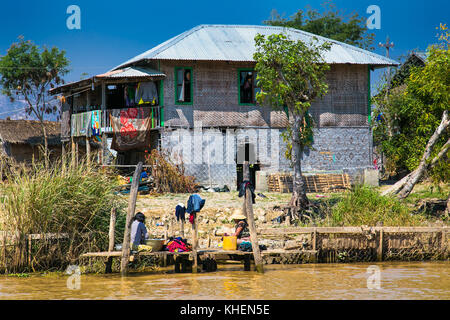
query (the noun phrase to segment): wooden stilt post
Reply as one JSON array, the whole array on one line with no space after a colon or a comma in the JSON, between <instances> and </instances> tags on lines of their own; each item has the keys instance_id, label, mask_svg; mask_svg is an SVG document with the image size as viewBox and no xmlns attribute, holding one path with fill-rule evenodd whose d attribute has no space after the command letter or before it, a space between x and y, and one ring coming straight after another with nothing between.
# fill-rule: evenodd
<instances>
[{"instance_id":1,"label":"wooden stilt post","mask_svg":"<svg viewBox=\"0 0 450 320\"><path fill-rule=\"evenodd\" d=\"M245 162L244 162L242 170L243 170L243 181L248 181L250 180L250 176L248 162ZM243 206L243 213L247 218L247 203L244 199ZM246 165L245 163L246 163L248 164ZM239 187L240 189L240 186Z\"/></svg>"},{"instance_id":2,"label":"wooden stilt post","mask_svg":"<svg viewBox=\"0 0 450 320\"><path fill-rule=\"evenodd\" d=\"M78 138L80 137L76 138L75 145L75 159L77 166L79 162L79 142L80 138Z\"/></svg>"},{"instance_id":3,"label":"wooden stilt post","mask_svg":"<svg viewBox=\"0 0 450 320\"><path fill-rule=\"evenodd\" d=\"M109 242L108 251L111 252L114 250L115 238L115 234L116 214L116 209L114 206L111 211L110 219L109 234ZM108 257L105 273L111 273L112 271L112 263L113 259L112 257Z\"/></svg>"},{"instance_id":4,"label":"wooden stilt post","mask_svg":"<svg viewBox=\"0 0 450 320\"><path fill-rule=\"evenodd\" d=\"M253 209L252 195L250 190L251 189L247 188L245 194L246 210L246 214L249 227L250 235L254 258L256 271L262 273L264 272L262 259L259 247L256 228L254 220ZM249 165L248 161L244 161L244 173L246 173L246 176L244 176L244 180L249 180Z\"/></svg>"},{"instance_id":5,"label":"wooden stilt post","mask_svg":"<svg viewBox=\"0 0 450 320\"><path fill-rule=\"evenodd\" d=\"M192 248L193 260L192 273L197 273L198 261L197 251L198 241L198 231L197 227L196 216L193 221L192 228Z\"/></svg>"},{"instance_id":6,"label":"wooden stilt post","mask_svg":"<svg viewBox=\"0 0 450 320\"><path fill-rule=\"evenodd\" d=\"M26 236L28 237L27 248L28 261L28 265L29 269L31 267L32 257L32 236L30 235Z\"/></svg>"},{"instance_id":7,"label":"wooden stilt post","mask_svg":"<svg viewBox=\"0 0 450 320\"><path fill-rule=\"evenodd\" d=\"M377 249L377 260L379 261L383 261L383 243L384 239L383 228L381 228L379 232L379 241Z\"/></svg>"},{"instance_id":8,"label":"wooden stilt post","mask_svg":"<svg viewBox=\"0 0 450 320\"><path fill-rule=\"evenodd\" d=\"M167 243L168 239L168 231L169 225L167 224L168 222L164 225L165 230L164 233L164 243ZM167 265L167 255L164 255L163 258L163 266L166 267Z\"/></svg>"},{"instance_id":9,"label":"wooden stilt post","mask_svg":"<svg viewBox=\"0 0 450 320\"><path fill-rule=\"evenodd\" d=\"M184 232L184 219L180 218L180 234L181 238L184 238L185 237Z\"/></svg>"},{"instance_id":10,"label":"wooden stilt post","mask_svg":"<svg viewBox=\"0 0 450 320\"><path fill-rule=\"evenodd\" d=\"M143 163L139 162L134 173L132 182L131 187L129 199L128 206L126 221L124 236L122 248L121 271L122 276L126 276L128 272L128 266L130 254L130 236L132 220L135 210L139 184L141 171L142 171Z\"/></svg>"},{"instance_id":11,"label":"wooden stilt post","mask_svg":"<svg viewBox=\"0 0 450 320\"><path fill-rule=\"evenodd\" d=\"M102 114L102 128L105 128L106 126L106 86L104 82L103 81L101 85L102 93L102 102L101 106ZM101 154L102 154L101 158L102 164L106 164L105 163L107 136L105 131L104 133L102 129L102 143Z\"/></svg>"},{"instance_id":12,"label":"wooden stilt post","mask_svg":"<svg viewBox=\"0 0 450 320\"><path fill-rule=\"evenodd\" d=\"M65 164L66 160L66 152L65 143L66 142L62 141L61 146L61 155L62 163L63 167L64 167L66 163Z\"/></svg>"},{"instance_id":13,"label":"wooden stilt post","mask_svg":"<svg viewBox=\"0 0 450 320\"><path fill-rule=\"evenodd\" d=\"M72 166L74 167L76 163L76 152L75 137L73 136L71 136L71 154Z\"/></svg>"},{"instance_id":14,"label":"wooden stilt post","mask_svg":"<svg viewBox=\"0 0 450 320\"><path fill-rule=\"evenodd\" d=\"M315 227L312 235L312 250L315 250L313 251L317 250L317 231Z\"/></svg>"},{"instance_id":15,"label":"wooden stilt post","mask_svg":"<svg viewBox=\"0 0 450 320\"><path fill-rule=\"evenodd\" d=\"M85 140L86 142L86 153L87 165L90 166L91 158L91 153L90 138L86 136Z\"/></svg>"}]
</instances>

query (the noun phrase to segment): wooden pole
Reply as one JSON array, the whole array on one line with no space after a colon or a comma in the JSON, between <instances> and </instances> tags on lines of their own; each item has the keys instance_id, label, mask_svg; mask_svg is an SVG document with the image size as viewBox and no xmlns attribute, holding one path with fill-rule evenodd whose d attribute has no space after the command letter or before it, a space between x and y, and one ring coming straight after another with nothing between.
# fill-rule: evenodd
<instances>
[{"instance_id":1,"label":"wooden pole","mask_svg":"<svg viewBox=\"0 0 450 320\"><path fill-rule=\"evenodd\" d=\"M76 163L76 154L75 156L76 151L75 138L74 136L71 136L71 151L72 155L71 153L72 159L71 157L72 162L72 166L74 167Z\"/></svg>"},{"instance_id":2,"label":"wooden pole","mask_svg":"<svg viewBox=\"0 0 450 320\"><path fill-rule=\"evenodd\" d=\"M252 196L251 191L247 187L245 195L246 209L247 211L246 216L247 216L253 253L255 264L256 271L260 273L264 272L262 259L261 255L257 236L257 232L254 220ZM247 178L249 174L249 165L248 161L244 161L244 172L247 172Z\"/></svg>"},{"instance_id":3,"label":"wooden pole","mask_svg":"<svg viewBox=\"0 0 450 320\"><path fill-rule=\"evenodd\" d=\"M128 272L128 265L130 254L130 237L132 220L135 210L138 191L140 176L142 169L143 163L139 162L134 173L132 182L131 187L129 199L128 206L126 221L124 236L122 248L121 271L122 276L126 276Z\"/></svg>"},{"instance_id":4,"label":"wooden pole","mask_svg":"<svg viewBox=\"0 0 450 320\"><path fill-rule=\"evenodd\" d=\"M249 181L250 179L250 177L249 166L247 161L244 161L243 168L242 167L243 173L243 177L242 181ZM247 203L244 199L243 206L243 213L247 218Z\"/></svg>"},{"instance_id":5,"label":"wooden pole","mask_svg":"<svg viewBox=\"0 0 450 320\"><path fill-rule=\"evenodd\" d=\"M379 241L377 251L377 260L379 261L383 261L383 244L384 238L383 240L384 235L383 232L383 228L381 228L379 232Z\"/></svg>"},{"instance_id":6,"label":"wooden pole","mask_svg":"<svg viewBox=\"0 0 450 320\"><path fill-rule=\"evenodd\" d=\"M111 210L110 220L109 233L109 242L108 251L111 252L114 250L115 238L115 234L116 214L116 209L114 206ZM112 267L113 257L109 256L106 264L105 273L112 273Z\"/></svg>"},{"instance_id":7,"label":"wooden pole","mask_svg":"<svg viewBox=\"0 0 450 320\"><path fill-rule=\"evenodd\" d=\"M66 153L65 142L62 142L61 145L61 155L62 163L63 167L64 167L66 163L65 164L66 160Z\"/></svg>"},{"instance_id":8,"label":"wooden pole","mask_svg":"<svg viewBox=\"0 0 450 320\"><path fill-rule=\"evenodd\" d=\"M77 166L79 162L79 138L80 140L79 136L77 139L76 137L75 146L75 159Z\"/></svg>"},{"instance_id":9,"label":"wooden pole","mask_svg":"<svg viewBox=\"0 0 450 320\"><path fill-rule=\"evenodd\" d=\"M87 130L86 135L86 139L85 137L86 143L86 151L87 165L90 166L91 154L90 138L88 135L90 130ZM86 91L86 110L89 111L91 110L90 105L90 92L88 91ZM90 118L88 119L91 119L91 123L88 124L89 127L91 127L92 119ZM92 118L92 114L91 112L91 116Z\"/></svg>"},{"instance_id":10,"label":"wooden pole","mask_svg":"<svg viewBox=\"0 0 450 320\"><path fill-rule=\"evenodd\" d=\"M106 86L104 82L103 81L101 85L102 93L102 102L101 106L102 114L102 127L105 128L106 126ZM106 142L107 136L105 132L102 132L102 147L101 152L102 156L101 158L102 164L105 164L106 144Z\"/></svg>"},{"instance_id":11,"label":"wooden pole","mask_svg":"<svg viewBox=\"0 0 450 320\"><path fill-rule=\"evenodd\" d=\"M196 216L193 220L192 227L192 246L193 262L192 273L197 273L198 261L197 251L198 235L197 225L196 220ZM194 214L197 215L197 212Z\"/></svg>"},{"instance_id":12,"label":"wooden pole","mask_svg":"<svg viewBox=\"0 0 450 320\"><path fill-rule=\"evenodd\" d=\"M85 140L86 142L86 151L87 165L90 166L91 154L90 138L86 136Z\"/></svg>"},{"instance_id":13,"label":"wooden pole","mask_svg":"<svg viewBox=\"0 0 450 320\"><path fill-rule=\"evenodd\" d=\"M315 250L313 251L317 250L317 231L315 227L312 235L312 250Z\"/></svg>"},{"instance_id":14,"label":"wooden pole","mask_svg":"<svg viewBox=\"0 0 450 320\"><path fill-rule=\"evenodd\" d=\"M109 234L109 242L108 251L110 252L114 251L115 237L115 233L116 215L116 209L114 206L111 211L110 219Z\"/></svg>"},{"instance_id":15,"label":"wooden pole","mask_svg":"<svg viewBox=\"0 0 450 320\"><path fill-rule=\"evenodd\" d=\"M184 232L184 219L180 218L180 234L181 238L184 238L185 237Z\"/></svg>"}]
</instances>

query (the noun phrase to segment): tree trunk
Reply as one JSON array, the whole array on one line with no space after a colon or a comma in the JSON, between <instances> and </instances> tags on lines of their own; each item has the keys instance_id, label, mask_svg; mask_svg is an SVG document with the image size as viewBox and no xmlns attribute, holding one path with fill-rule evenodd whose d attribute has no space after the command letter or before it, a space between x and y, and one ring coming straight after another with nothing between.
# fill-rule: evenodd
<instances>
[{"instance_id":1,"label":"tree trunk","mask_svg":"<svg viewBox=\"0 0 450 320\"><path fill-rule=\"evenodd\" d=\"M412 177L418 173L418 169L417 169L412 172L381 193L383 196L388 194L389 193L393 193L397 194L405 185ZM437 164L440 159L445 158L447 152L450 146L450 138L446 143L441 149L440 151L426 167L425 170L429 170L431 169Z\"/></svg>"},{"instance_id":2,"label":"tree trunk","mask_svg":"<svg viewBox=\"0 0 450 320\"><path fill-rule=\"evenodd\" d=\"M447 127L449 126L450 122L448 119L448 112L449 111L445 110L440 124L428 142L425 151L418 168L415 170L416 174L410 176L410 177L403 187L399 193L399 197L406 198L411 192L415 185L422 177L427 167L427 161L431 154L433 147Z\"/></svg>"},{"instance_id":3,"label":"tree trunk","mask_svg":"<svg viewBox=\"0 0 450 320\"><path fill-rule=\"evenodd\" d=\"M306 193L305 184L302 175L301 166L302 148L301 141L299 135L301 128L303 120L303 115L294 114L294 122L292 128L292 148L291 159L293 166L294 173L293 174L293 192L292 197L290 201L290 207L294 207L298 209L303 209L309 207L309 202Z\"/></svg>"}]
</instances>

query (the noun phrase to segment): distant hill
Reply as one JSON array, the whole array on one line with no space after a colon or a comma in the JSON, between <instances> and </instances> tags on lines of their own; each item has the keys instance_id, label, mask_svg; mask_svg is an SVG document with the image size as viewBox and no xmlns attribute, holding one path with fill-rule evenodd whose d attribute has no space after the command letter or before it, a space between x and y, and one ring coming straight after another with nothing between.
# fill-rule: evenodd
<instances>
[{"instance_id":1,"label":"distant hill","mask_svg":"<svg viewBox=\"0 0 450 320\"><path fill-rule=\"evenodd\" d=\"M5 119L9 117L12 120L19 120L23 119L32 120L37 120L35 116L32 115L28 116L25 111L26 103L23 101L17 100L13 102L6 96L0 94L0 119ZM56 121L57 119L56 115L47 115L45 119L51 121Z\"/></svg>"}]
</instances>

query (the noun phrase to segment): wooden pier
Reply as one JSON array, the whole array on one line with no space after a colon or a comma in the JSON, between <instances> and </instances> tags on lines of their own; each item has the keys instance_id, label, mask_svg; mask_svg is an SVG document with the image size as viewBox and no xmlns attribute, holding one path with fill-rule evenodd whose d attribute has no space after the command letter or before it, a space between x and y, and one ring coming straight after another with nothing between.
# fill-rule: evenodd
<instances>
[{"instance_id":1,"label":"wooden pier","mask_svg":"<svg viewBox=\"0 0 450 320\"><path fill-rule=\"evenodd\" d=\"M262 250L261 255L265 264L280 263L322 263L409 260L449 260L449 240L447 236L450 227L308 227L304 228L294 227L280 227L278 228L267 228L258 230L258 236L262 239L274 238L281 242L288 241L295 244L281 249ZM165 266L174 264L175 272L198 272L201 267L205 271L216 271L218 262L231 261L243 262L244 270L251 271L251 265L254 261L253 252L245 252L237 250L227 250L212 248L199 249L195 252L170 252L166 251L137 253L130 256L130 261L137 261L145 257L156 257ZM83 254L80 258L118 258L122 257L122 251L113 251L111 252L96 252ZM198 269L192 266L196 259Z\"/></svg>"},{"instance_id":2,"label":"wooden pier","mask_svg":"<svg viewBox=\"0 0 450 320\"><path fill-rule=\"evenodd\" d=\"M204 271L217 271L217 261L239 261L243 262L245 271L250 271L253 258L253 252L246 252L237 250L205 249L201 249L196 251L199 268L201 266ZM153 257L158 258L162 261L173 261L175 272L193 272L194 252L171 252L167 251L149 252L141 252L130 255L130 262L134 262L144 257ZM274 249L261 251L262 257L271 256L288 255L290 256L301 255L310 262L315 262L317 255L317 251L311 250L294 250ZM80 256L80 258L122 258L122 251L114 251L112 252L96 252L86 253Z\"/></svg>"}]
</instances>

